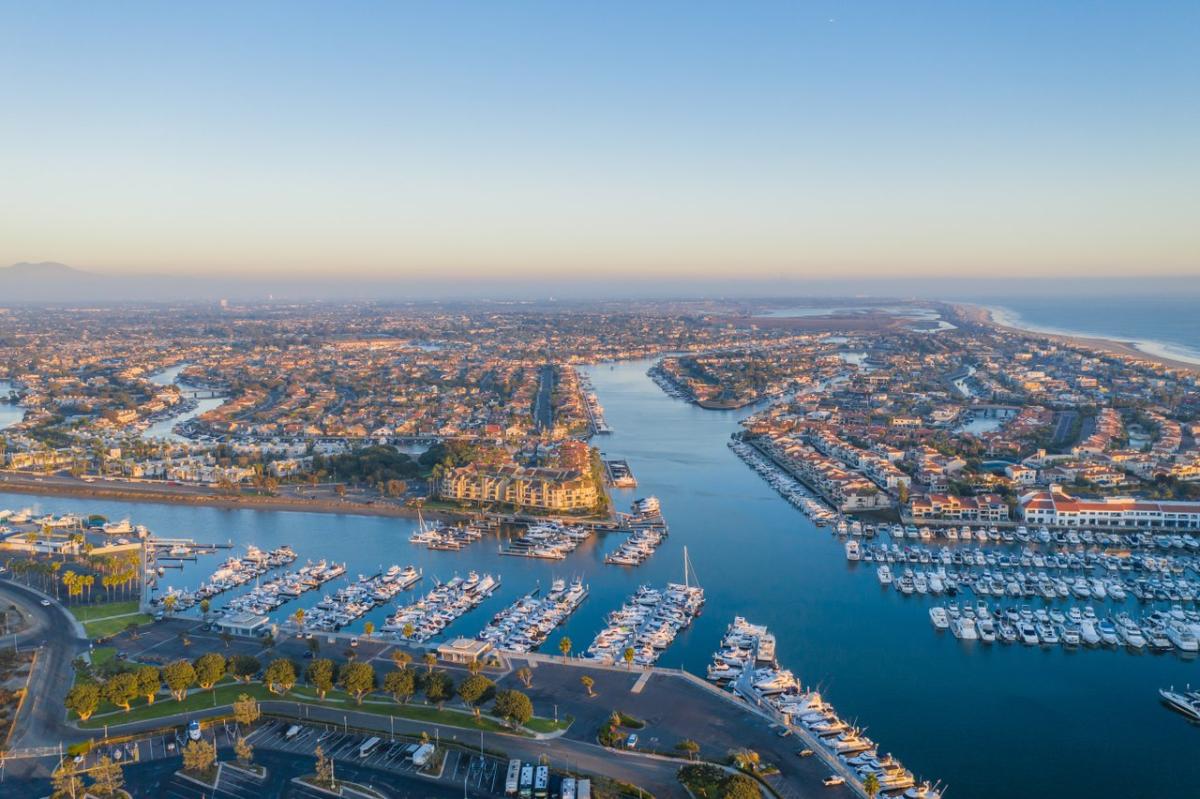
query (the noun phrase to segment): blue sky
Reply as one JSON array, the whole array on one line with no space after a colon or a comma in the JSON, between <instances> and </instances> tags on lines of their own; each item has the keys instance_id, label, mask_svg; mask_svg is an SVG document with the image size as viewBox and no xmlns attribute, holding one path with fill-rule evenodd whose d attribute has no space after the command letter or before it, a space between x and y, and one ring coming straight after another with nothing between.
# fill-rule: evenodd
<instances>
[{"instance_id":1,"label":"blue sky","mask_svg":"<svg viewBox=\"0 0 1200 799\"><path fill-rule=\"evenodd\" d=\"M707 276L1197 274L1200 219L1200 4L1196 3L959 2L662 3L0 3L0 108L0 261L57 260L100 271L419 277L590 274L702 278Z\"/></svg>"}]
</instances>

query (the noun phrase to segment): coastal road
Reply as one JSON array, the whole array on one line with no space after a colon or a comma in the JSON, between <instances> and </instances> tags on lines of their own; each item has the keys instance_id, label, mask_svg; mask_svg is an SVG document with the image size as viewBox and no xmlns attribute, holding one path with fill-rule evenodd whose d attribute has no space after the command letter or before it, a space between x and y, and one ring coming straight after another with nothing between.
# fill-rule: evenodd
<instances>
[{"instance_id":1,"label":"coastal road","mask_svg":"<svg viewBox=\"0 0 1200 799\"><path fill-rule=\"evenodd\" d=\"M79 625L63 606L51 599L48 608L40 604L47 596L9 580L0 580L0 601L5 607L14 604L30 619L30 627L13 637L18 648L37 648L38 652L30 680L26 698L15 721L9 747L14 750L58 745L62 737L65 712L64 699L74 679L72 660L88 649L89 641L79 635ZM5 638L4 645L11 643Z\"/></svg>"}]
</instances>

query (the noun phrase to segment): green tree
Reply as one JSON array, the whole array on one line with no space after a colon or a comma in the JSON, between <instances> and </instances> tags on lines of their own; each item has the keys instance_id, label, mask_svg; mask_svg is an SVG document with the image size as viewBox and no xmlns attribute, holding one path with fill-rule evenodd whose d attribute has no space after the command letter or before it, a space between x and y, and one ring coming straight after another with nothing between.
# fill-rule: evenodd
<instances>
[{"instance_id":1,"label":"green tree","mask_svg":"<svg viewBox=\"0 0 1200 799\"><path fill-rule=\"evenodd\" d=\"M373 667L369 663L359 662L353 662L345 664L340 671L340 678L343 688L355 697L357 704L361 704L363 697L375 689L375 675Z\"/></svg>"},{"instance_id":2,"label":"green tree","mask_svg":"<svg viewBox=\"0 0 1200 799\"><path fill-rule=\"evenodd\" d=\"M316 761L314 782L320 786L331 788L333 785L333 768L331 759L324 754L322 746L318 745L315 750Z\"/></svg>"},{"instance_id":3,"label":"green tree","mask_svg":"<svg viewBox=\"0 0 1200 799\"><path fill-rule=\"evenodd\" d=\"M743 774L734 774L725 779L721 788L721 799L761 799L762 795L755 781L750 777Z\"/></svg>"},{"instance_id":4,"label":"green tree","mask_svg":"<svg viewBox=\"0 0 1200 799\"><path fill-rule=\"evenodd\" d=\"M240 654L232 657L229 662L228 670L239 682L250 682L258 673L261 668L261 665L257 658L249 655Z\"/></svg>"},{"instance_id":5,"label":"green tree","mask_svg":"<svg viewBox=\"0 0 1200 799\"><path fill-rule=\"evenodd\" d=\"M182 701L187 692L196 681L196 673L191 663L182 659L173 662L164 667L162 673L167 686L177 701Z\"/></svg>"},{"instance_id":6,"label":"green tree","mask_svg":"<svg viewBox=\"0 0 1200 799\"><path fill-rule=\"evenodd\" d=\"M318 659L312 661L306 670L306 678L311 686L316 690L321 700L325 699L326 695L334 686L336 671L334 662L329 659Z\"/></svg>"},{"instance_id":7,"label":"green tree","mask_svg":"<svg viewBox=\"0 0 1200 799\"><path fill-rule=\"evenodd\" d=\"M162 678L158 668L150 665L142 665L134 672L139 694L145 697L148 704L153 704L162 684Z\"/></svg>"},{"instance_id":8,"label":"green tree","mask_svg":"<svg viewBox=\"0 0 1200 799\"><path fill-rule=\"evenodd\" d=\"M423 661L427 668L427 673L432 673L433 670L437 663L437 655L432 652L426 652L423 657Z\"/></svg>"},{"instance_id":9,"label":"green tree","mask_svg":"<svg viewBox=\"0 0 1200 799\"><path fill-rule=\"evenodd\" d=\"M73 760L68 758L61 762L52 774L52 799L81 799L84 795L84 787Z\"/></svg>"},{"instance_id":10,"label":"green tree","mask_svg":"<svg viewBox=\"0 0 1200 799\"><path fill-rule=\"evenodd\" d=\"M528 722L533 717L533 710L532 703L527 695L519 691L510 689L500 691L496 693L494 709L497 715L509 722L514 728L518 728Z\"/></svg>"},{"instance_id":11,"label":"green tree","mask_svg":"<svg viewBox=\"0 0 1200 799\"><path fill-rule=\"evenodd\" d=\"M204 775L214 766L216 755L215 750L212 744L205 740L191 740L183 750L183 769L196 775Z\"/></svg>"},{"instance_id":12,"label":"green tree","mask_svg":"<svg viewBox=\"0 0 1200 799\"><path fill-rule=\"evenodd\" d=\"M684 739L677 744L676 748L688 755L688 759L694 759L700 750L699 744L695 741L691 739Z\"/></svg>"},{"instance_id":13,"label":"green tree","mask_svg":"<svg viewBox=\"0 0 1200 799\"><path fill-rule=\"evenodd\" d=\"M209 652L196 659L194 666L197 682L202 689L212 689L215 685L226 673L227 664L224 656L215 652Z\"/></svg>"},{"instance_id":14,"label":"green tree","mask_svg":"<svg viewBox=\"0 0 1200 799\"><path fill-rule=\"evenodd\" d=\"M631 647L627 647L623 652L623 658L627 666L631 667L635 656L635 650Z\"/></svg>"},{"instance_id":15,"label":"green tree","mask_svg":"<svg viewBox=\"0 0 1200 799\"><path fill-rule=\"evenodd\" d=\"M123 787L124 783L122 767L120 763L112 760L108 755L101 756L89 771L92 781L89 793L106 798L116 796Z\"/></svg>"},{"instance_id":16,"label":"green tree","mask_svg":"<svg viewBox=\"0 0 1200 799\"><path fill-rule=\"evenodd\" d=\"M558 647L565 661L568 658L573 645L571 639L565 636L560 639Z\"/></svg>"},{"instance_id":17,"label":"green tree","mask_svg":"<svg viewBox=\"0 0 1200 799\"><path fill-rule=\"evenodd\" d=\"M237 699L233 704L233 714L238 724L246 726L253 724L262 715L257 700L253 697L247 694L240 694Z\"/></svg>"},{"instance_id":18,"label":"green tree","mask_svg":"<svg viewBox=\"0 0 1200 799\"><path fill-rule=\"evenodd\" d=\"M407 703L415 691L415 675L412 670L404 668L391 671L384 677L383 689L392 696L397 703Z\"/></svg>"},{"instance_id":19,"label":"green tree","mask_svg":"<svg viewBox=\"0 0 1200 799\"><path fill-rule=\"evenodd\" d=\"M399 649L393 649L390 654L390 658L397 669L405 669L412 661L412 656L408 653Z\"/></svg>"},{"instance_id":20,"label":"green tree","mask_svg":"<svg viewBox=\"0 0 1200 799\"><path fill-rule=\"evenodd\" d=\"M863 781L863 788L870 799L874 799L880 791L880 785L877 775L873 772L869 772Z\"/></svg>"},{"instance_id":21,"label":"green tree","mask_svg":"<svg viewBox=\"0 0 1200 799\"><path fill-rule=\"evenodd\" d=\"M103 693L104 699L128 712L132 701L139 694L139 686L136 677L131 672L121 672L110 677L104 684Z\"/></svg>"},{"instance_id":22,"label":"green tree","mask_svg":"<svg viewBox=\"0 0 1200 799\"><path fill-rule=\"evenodd\" d=\"M431 702L437 704L440 709L445 701L451 696L454 690L454 684L449 675L444 672L439 671L427 675L424 681L424 691L427 699Z\"/></svg>"},{"instance_id":23,"label":"green tree","mask_svg":"<svg viewBox=\"0 0 1200 799\"><path fill-rule=\"evenodd\" d=\"M82 720L86 721L96 710L101 698L100 687L91 681L78 683L68 691L65 701L66 708L74 712Z\"/></svg>"},{"instance_id":24,"label":"green tree","mask_svg":"<svg viewBox=\"0 0 1200 799\"><path fill-rule=\"evenodd\" d=\"M242 765L247 766L251 763L253 754L253 749L244 736L239 736L234 748L238 760Z\"/></svg>"},{"instance_id":25,"label":"green tree","mask_svg":"<svg viewBox=\"0 0 1200 799\"><path fill-rule=\"evenodd\" d=\"M476 718L480 716L479 704L494 688L494 683L489 679L479 674L471 674L458 685L457 693L474 711Z\"/></svg>"},{"instance_id":26,"label":"green tree","mask_svg":"<svg viewBox=\"0 0 1200 799\"><path fill-rule=\"evenodd\" d=\"M272 661L268 666L264 676L268 689L273 693L282 695L287 693L296 684L296 675L295 668L291 661L285 658L279 658Z\"/></svg>"},{"instance_id":27,"label":"green tree","mask_svg":"<svg viewBox=\"0 0 1200 799\"><path fill-rule=\"evenodd\" d=\"M516 675L526 689L531 688L533 679L533 672L529 667L524 666L517 670Z\"/></svg>"}]
</instances>

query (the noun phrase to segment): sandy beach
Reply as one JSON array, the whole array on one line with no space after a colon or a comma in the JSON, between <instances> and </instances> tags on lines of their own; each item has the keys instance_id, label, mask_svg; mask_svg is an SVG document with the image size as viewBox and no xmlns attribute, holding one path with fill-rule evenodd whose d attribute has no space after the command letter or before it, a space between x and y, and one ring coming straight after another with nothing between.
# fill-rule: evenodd
<instances>
[{"instance_id":1,"label":"sandy beach","mask_svg":"<svg viewBox=\"0 0 1200 799\"><path fill-rule=\"evenodd\" d=\"M165 504L181 504L219 508L381 516L417 518L417 511L392 500L319 499L279 496L230 495L199 487L104 481L87 482L70 477L56 476L39 476L7 472L0 475L0 492L77 497ZM459 517L452 513L430 509L423 512L426 518L447 520Z\"/></svg>"},{"instance_id":2,"label":"sandy beach","mask_svg":"<svg viewBox=\"0 0 1200 799\"><path fill-rule=\"evenodd\" d=\"M1200 364L1151 353L1140 348L1136 342L1094 337L1067 335L1028 329L1002 323L996 320L993 310L982 306L965 304L952 304L952 308L964 322L988 326L1015 333L1038 337L1080 348L1119 356L1140 362L1153 364L1170 369L1196 373L1200 373Z\"/></svg>"}]
</instances>

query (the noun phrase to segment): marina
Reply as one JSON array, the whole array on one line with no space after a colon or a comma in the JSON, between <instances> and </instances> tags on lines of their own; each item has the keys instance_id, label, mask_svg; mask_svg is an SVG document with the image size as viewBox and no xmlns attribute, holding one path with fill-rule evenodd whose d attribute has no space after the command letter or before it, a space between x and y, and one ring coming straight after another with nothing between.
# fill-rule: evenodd
<instances>
[{"instance_id":1,"label":"marina","mask_svg":"<svg viewBox=\"0 0 1200 799\"><path fill-rule=\"evenodd\" d=\"M609 565L640 566L655 553L669 533L669 529L662 515L660 502L657 497L651 496L634 501L630 514L626 515L623 520L630 532L618 547L605 556L604 562Z\"/></svg>"},{"instance_id":2,"label":"marina","mask_svg":"<svg viewBox=\"0 0 1200 799\"><path fill-rule=\"evenodd\" d=\"M735 612L769 627L777 637L778 660L820 688L844 720L863 719L873 740L891 743L913 774L935 774L953 786L948 796L1007 799L1014 783L1039 796L1063 790L1100 797L1172 793L1180 780L1200 779L1190 756L1195 742L1186 719L1151 700L1164 686L1196 684L1196 660L1173 655L1132 657L1101 647L1084 656L1085 647L981 645L931 631L928 606L981 598L964 591L956 596L910 595L880 588L876 569L928 568L928 563L847 562L844 542L856 539L863 554L883 543L900 543L880 525L846 523L843 538L833 517L825 533L726 447L746 411L708 411L669 399L647 378L645 361L588 368L615 431L604 442L609 456L625 458L636 470L642 496L656 495L671 517L671 535L660 543L660 554L635 569L605 566L607 533L584 542L564 560L503 557L492 546L468 546L453 552L413 546L407 560L427 575L505 573L492 598L504 608L560 575L581 575L589 597L551 634L589 643L641 585L660 586L678 580L682 545L705 571L705 607L659 656L658 664L704 676ZM266 551L289 544L304 557L346 563L347 574L375 574L418 527L418 519L168 505L85 498L4 494L0 507L31 508L28 518L68 514L129 518L161 537L256 546ZM1106 758L1022 761L946 745L945 729L978 739L994 736L1017 738L1028 732L1028 716L1011 712L1013 707L1035 708L1063 720L1047 742L1069 741L1073 751L1103 752L1111 745L1112 717L1136 726L1142 734L1123 740L1124 762L1172 762L1175 770L1149 769L1132 778L1128 770ZM905 535L904 547L957 551L978 548L1020 553L1020 542L991 541L949 539L930 530L926 541L917 527ZM200 586L230 553L220 552L185 562L171 582L191 591ZM475 637L496 612L478 605L441 629L434 638ZM268 615L274 623L286 624L294 608L312 612L324 593L311 590ZM1187 547L1162 548L1152 536L1136 538L1131 554L1188 556ZM349 628L358 633L368 620L380 631L396 606L376 605ZM636 492L615 489L613 503L628 508ZM252 581L227 592L230 599L253 587ZM1109 599L1071 602L1118 607ZM1010 599L1000 604L1038 604L1041 600ZM1121 609L1134 613L1141 605L1131 598ZM1037 552L1055 548L1052 544L1028 543ZM986 697L977 688L984 682L994 688ZM991 778L1001 768L1006 780ZM1111 691L1118 680L1127 690Z\"/></svg>"},{"instance_id":3,"label":"marina","mask_svg":"<svg viewBox=\"0 0 1200 799\"><path fill-rule=\"evenodd\" d=\"M857 723L844 720L817 690L806 689L790 670L780 668L776 658L776 641L765 625L752 624L738 615L728 627L708 669L708 678L725 687L751 704L768 712L790 730L799 732L836 771L825 781L828 786L850 778L862 785L869 775L874 775L883 796L938 799L944 790L939 783L921 782L891 754L880 756L878 746ZM813 754L816 750L807 748L801 751Z\"/></svg>"},{"instance_id":4,"label":"marina","mask_svg":"<svg viewBox=\"0 0 1200 799\"><path fill-rule=\"evenodd\" d=\"M755 448L739 438L729 440L728 447L745 463L757 473L794 507L800 510L814 522L819 525L829 524L839 517L818 494L812 491L800 481L777 466Z\"/></svg>"},{"instance_id":5,"label":"marina","mask_svg":"<svg viewBox=\"0 0 1200 799\"><path fill-rule=\"evenodd\" d=\"M357 581L339 589L332 595L325 595L317 605L300 619L300 627L326 631L334 631L342 629L360 618L377 606L386 605L399 593L412 587L422 578L421 572L411 565L403 568L398 565L391 565L387 570L372 576L359 575Z\"/></svg>"},{"instance_id":6,"label":"marina","mask_svg":"<svg viewBox=\"0 0 1200 799\"><path fill-rule=\"evenodd\" d=\"M589 591L580 578L576 578L568 585L564 579L556 578L552 583L550 589L543 597L539 589L526 595L496 615L488 625L476 636L481 640L490 642L497 650L519 653L534 651L544 644L550 633L567 620L587 597Z\"/></svg>"},{"instance_id":7,"label":"marina","mask_svg":"<svg viewBox=\"0 0 1200 799\"><path fill-rule=\"evenodd\" d=\"M587 650L588 658L610 664L624 662L633 665L653 665L671 644L682 629L687 628L699 613L704 603L704 589L690 583L690 563L684 547L684 583L668 583L663 591L643 585L618 609L607 615L607 626L598 633Z\"/></svg>"},{"instance_id":8,"label":"marina","mask_svg":"<svg viewBox=\"0 0 1200 799\"><path fill-rule=\"evenodd\" d=\"M225 607L226 612L236 612L249 613L259 616L265 615L303 594L343 575L345 571L344 565L329 564L323 560L317 563L310 563L293 572L289 572L264 583L258 584L249 592L230 600Z\"/></svg>"},{"instance_id":9,"label":"marina","mask_svg":"<svg viewBox=\"0 0 1200 799\"><path fill-rule=\"evenodd\" d=\"M466 578L456 576L445 583L438 583L436 587L416 602L403 607L390 616L382 628L386 632L398 633L404 639L422 643L430 640L459 618L482 603L496 591L500 584L500 577L486 574L481 577L477 572L471 571Z\"/></svg>"},{"instance_id":10,"label":"marina","mask_svg":"<svg viewBox=\"0 0 1200 799\"><path fill-rule=\"evenodd\" d=\"M591 537L591 531L585 527L576 525L565 525L558 522L549 521L529 525L519 537L509 540L507 544L500 547L499 551L501 555L557 560L563 560L582 543Z\"/></svg>"},{"instance_id":11,"label":"marina","mask_svg":"<svg viewBox=\"0 0 1200 799\"><path fill-rule=\"evenodd\" d=\"M169 604L180 610L185 610L204 600L212 598L257 579L271 570L285 566L295 561L298 555L288 546L280 547L268 553L253 545L248 545L246 556L239 558L229 557L194 591L169 589L155 601L161 605L167 604L166 597L173 597Z\"/></svg>"}]
</instances>

